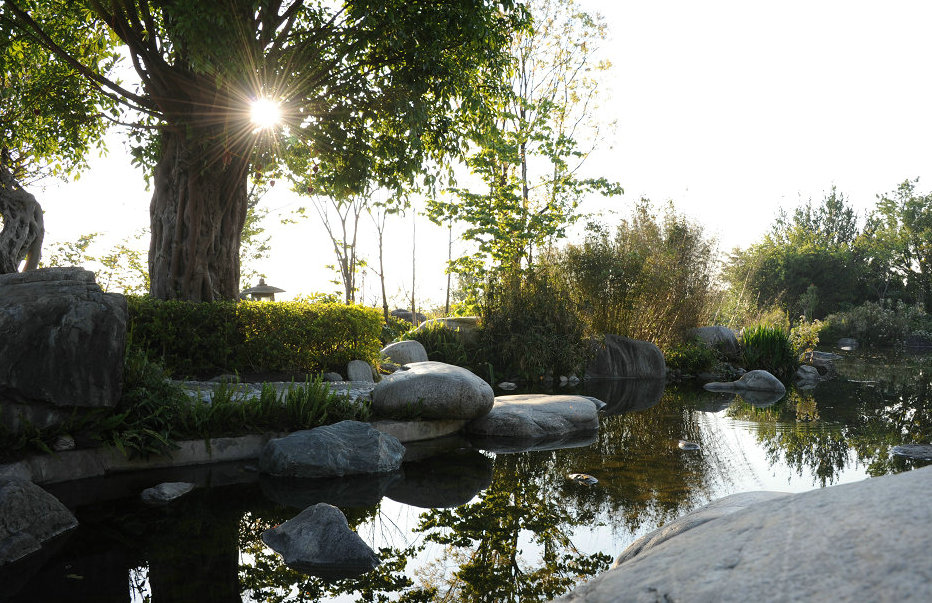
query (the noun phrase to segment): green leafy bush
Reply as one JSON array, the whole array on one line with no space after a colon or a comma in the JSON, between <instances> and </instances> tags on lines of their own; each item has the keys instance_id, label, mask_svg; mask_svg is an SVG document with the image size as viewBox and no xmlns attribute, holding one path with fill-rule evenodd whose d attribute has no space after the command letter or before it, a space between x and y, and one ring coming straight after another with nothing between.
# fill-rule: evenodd
<instances>
[{"instance_id":1,"label":"green leafy bush","mask_svg":"<svg viewBox=\"0 0 932 603\"><path fill-rule=\"evenodd\" d=\"M768 371L782 380L787 380L793 375L798 365L797 355L790 342L789 334L784 328L765 325L758 325L743 329L739 339L743 368L750 370L760 369Z\"/></svg>"},{"instance_id":2,"label":"green leafy bush","mask_svg":"<svg viewBox=\"0 0 932 603\"><path fill-rule=\"evenodd\" d=\"M555 376L580 372L587 360L588 346L585 340L585 326L575 305L554 276L543 268L505 273L489 283L480 306L479 354L486 366L501 374L535 380L549 373Z\"/></svg>"},{"instance_id":3,"label":"green leafy bush","mask_svg":"<svg viewBox=\"0 0 932 603\"><path fill-rule=\"evenodd\" d=\"M825 321L828 325L822 334L826 340L834 341L842 337L853 337L864 347L880 347L901 345L910 334L932 330L932 317L925 313L921 305L912 305L899 301L892 303L888 301L883 303L868 302L844 312L829 315Z\"/></svg>"},{"instance_id":4,"label":"green leafy bush","mask_svg":"<svg viewBox=\"0 0 932 603\"><path fill-rule=\"evenodd\" d=\"M666 350L664 354L667 367L671 370L678 371L684 374L694 375L712 370L720 360L717 353L702 341L697 339L692 340L672 346Z\"/></svg>"},{"instance_id":5,"label":"green leafy bush","mask_svg":"<svg viewBox=\"0 0 932 603\"><path fill-rule=\"evenodd\" d=\"M801 316L798 324L792 327L790 334L790 342L798 357L815 350L819 344L820 338L820 333L826 324L817 319L810 322L806 320L804 316Z\"/></svg>"},{"instance_id":6,"label":"green leafy bush","mask_svg":"<svg viewBox=\"0 0 932 603\"><path fill-rule=\"evenodd\" d=\"M415 340L421 343L424 347L430 360L473 369L477 367L479 353L478 346L474 343L468 343L461 334L438 323L433 323L422 328L405 333L402 337L407 340Z\"/></svg>"},{"instance_id":7,"label":"green leafy bush","mask_svg":"<svg viewBox=\"0 0 932 603\"><path fill-rule=\"evenodd\" d=\"M382 318L376 309L332 303L284 302L221 302L201 303L154 300L147 297L129 297L131 339L134 345L161 362L169 373L176 377L207 376L223 372L239 373L288 372L311 373L342 368L349 361L357 358L374 362L381 346Z\"/></svg>"}]
</instances>

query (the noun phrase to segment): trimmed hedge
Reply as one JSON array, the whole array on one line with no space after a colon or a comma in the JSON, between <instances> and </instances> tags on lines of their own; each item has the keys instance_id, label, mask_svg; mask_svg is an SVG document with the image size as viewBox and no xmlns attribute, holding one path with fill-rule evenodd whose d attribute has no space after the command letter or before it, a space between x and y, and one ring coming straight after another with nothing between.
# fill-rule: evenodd
<instances>
[{"instance_id":1,"label":"trimmed hedge","mask_svg":"<svg viewBox=\"0 0 932 603\"><path fill-rule=\"evenodd\" d=\"M314 373L329 370L343 370L349 360L360 359L373 362L378 358L383 319L378 309L332 303L283 302L254 302L250 301L197 303L175 300L157 300L146 297L128 297L131 345L144 350L150 358L160 361L173 377L205 377L223 373L262 373L275 372Z\"/></svg>"}]
</instances>

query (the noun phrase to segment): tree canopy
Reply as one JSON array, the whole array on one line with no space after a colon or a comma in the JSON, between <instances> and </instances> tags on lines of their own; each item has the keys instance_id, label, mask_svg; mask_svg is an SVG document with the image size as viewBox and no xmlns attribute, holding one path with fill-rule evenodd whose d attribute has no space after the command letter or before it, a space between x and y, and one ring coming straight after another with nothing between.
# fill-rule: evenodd
<instances>
[{"instance_id":1,"label":"tree canopy","mask_svg":"<svg viewBox=\"0 0 932 603\"><path fill-rule=\"evenodd\" d=\"M476 110L475 91L495 85L507 63L503 48L526 14L513 0L460 0L449 2L412 2L397 0L294 0L227 0L215 3L84 0L69 3L96 23L104 23L121 42L139 79L139 86L128 89L63 43L61 35L38 18L41 11L52 11L56 0L4 0L11 25L62 59L136 118L136 159L152 170L154 191L151 205L152 235L149 256L153 296L199 300L236 297L239 278L238 247L247 207L246 181L256 168L263 171L293 150L305 154L305 165L318 167L320 176L348 186L360 181L393 182L409 180L430 160L462 148L456 117ZM272 131L258 129L249 122L250 103L260 97L282 104L282 127ZM88 30L87 41L99 39L97 30Z\"/></svg>"}]
</instances>

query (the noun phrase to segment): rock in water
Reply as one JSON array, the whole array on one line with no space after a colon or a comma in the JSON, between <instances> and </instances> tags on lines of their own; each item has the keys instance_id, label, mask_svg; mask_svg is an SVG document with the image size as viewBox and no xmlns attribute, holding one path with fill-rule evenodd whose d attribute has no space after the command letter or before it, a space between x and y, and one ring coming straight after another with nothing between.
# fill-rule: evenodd
<instances>
[{"instance_id":1,"label":"rock in water","mask_svg":"<svg viewBox=\"0 0 932 603\"><path fill-rule=\"evenodd\" d=\"M593 432L598 430L598 403L591 398L573 395L520 394L497 397L491 411L485 416L475 420L467 425L467 432L472 434L530 440L542 439L580 432Z\"/></svg>"},{"instance_id":2,"label":"rock in water","mask_svg":"<svg viewBox=\"0 0 932 603\"><path fill-rule=\"evenodd\" d=\"M396 364L403 365L415 362L423 362L428 361L428 356L425 348L419 341L413 340L405 340L390 344L381 350L381 354L382 358L387 359Z\"/></svg>"},{"instance_id":3,"label":"rock in water","mask_svg":"<svg viewBox=\"0 0 932 603\"><path fill-rule=\"evenodd\" d=\"M592 378L664 378L666 374L666 367L663 354L657 346L652 343L611 334L607 334L601 344L595 345L594 356L587 367L585 375L587 379Z\"/></svg>"},{"instance_id":4,"label":"rock in water","mask_svg":"<svg viewBox=\"0 0 932 603\"><path fill-rule=\"evenodd\" d=\"M681 450L692 451L699 450L700 448L699 444L694 442L683 440L678 440L678 446Z\"/></svg>"},{"instance_id":5,"label":"rock in water","mask_svg":"<svg viewBox=\"0 0 932 603\"><path fill-rule=\"evenodd\" d=\"M324 502L307 508L298 515L275 528L265 531L261 536L264 543L281 555L288 566L304 573L335 579L353 577L373 569L379 565L378 557L349 526L344 514L337 508Z\"/></svg>"},{"instance_id":6,"label":"rock in water","mask_svg":"<svg viewBox=\"0 0 932 603\"><path fill-rule=\"evenodd\" d=\"M259 468L262 473L283 477L317 478L369 473L392 472L400 467L405 450L404 446L393 436L379 432L366 423L354 421L343 421L335 424L292 433L284 437L270 440L260 453Z\"/></svg>"},{"instance_id":7,"label":"rock in water","mask_svg":"<svg viewBox=\"0 0 932 603\"><path fill-rule=\"evenodd\" d=\"M17 560L39 550L43 543L77 526L78 522L72 513L56 498L30 481L19 478L0 478L0 566Z\"/></svg>"},{"instance_id":8,"label":"rock in water","mask_svg":"<svg viewBox=\"0 0 932 603\"><path fill-rule=\"evenodd\" d=\"M572 473L567 476L570 480L583 485L590 486L597 484L598 482L597 478L587 474L576 473Z\"/></svg>"},{"instance_id":9,"label":"rock in water","mask_svg":"<svg viewBox=\"0 0 932 603\"><path fill-rule=\"evenodd\" d=\"M165 504L171 502L193 490L195 488L195 484L187 482L167 482L145 490L140 494L143 502L154 505Z\"/></svg>"},{"instance_id":10,"label":"rock in water","mask_svg":"<svg viewBox=\"0 0 932 603\"><path fill-rule=\"evenodd\" d=\"M704 389L711 391L723 391L740 392L749 390L752 391L759 391L774 392L782 394L786 391L785 387L782 382L770 373L764 370L752 370L741 376L737 381L729 382L715 382L704 384Z\"/></svg>"},{"instance_id":11,"label":"rock in water","mask_svg":"<svg viewBox=\"0 0 932 603\"><path fill-rule=\"evenodd\" d=\"M487 414L494 403L494 393L491 386L475 374L463 368L439 362L420 362L407 365L409 370L386 376L375 387L372 393L372 412L379 417L398 419L473 419Z\"/></svg>"},{"instance_id":12,"label":"rock in water","mask_svg":"<svg viewBox=\"0 0 932 603\"><path fill-rule=\"evenodd\" d=\"M96 285L93 273L79 268L50 268L0 275L0 418L9 429L18 430L21 418L40 428L55 424L68 417L77 408L114 407L122 394L122 377L127 315L126 299L121 295L105 293Z\"/></svg>"}]
</instances>

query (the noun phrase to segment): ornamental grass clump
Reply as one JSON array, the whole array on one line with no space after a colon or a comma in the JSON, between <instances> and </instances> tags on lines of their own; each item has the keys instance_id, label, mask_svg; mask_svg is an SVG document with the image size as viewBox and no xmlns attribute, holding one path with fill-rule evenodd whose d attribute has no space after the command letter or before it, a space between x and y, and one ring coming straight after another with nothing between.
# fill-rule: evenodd
<instances>
[{"instance_id":1,"label":"ornamental grass clump","mask_svg":"<svg viewBox=\"0 0 932 603\"><path fill-rule=\"evenodd\" d=\"M757 325L742 330L739 340L741 351L741 359L743 366L746 370L766 370L782 380L787 380L793 375L798 365L797 354L791 345L789 333L784 328L765 325Z\"/></svg>"}]
</instances>

